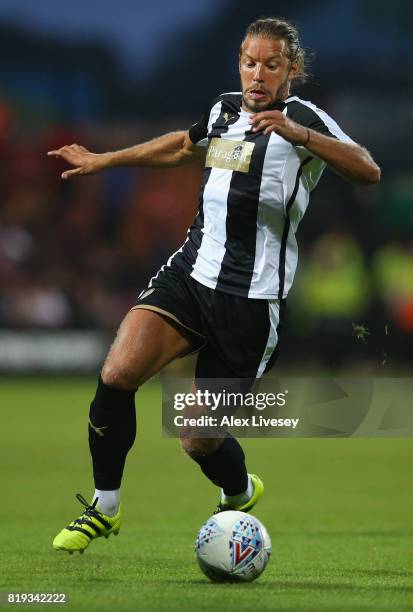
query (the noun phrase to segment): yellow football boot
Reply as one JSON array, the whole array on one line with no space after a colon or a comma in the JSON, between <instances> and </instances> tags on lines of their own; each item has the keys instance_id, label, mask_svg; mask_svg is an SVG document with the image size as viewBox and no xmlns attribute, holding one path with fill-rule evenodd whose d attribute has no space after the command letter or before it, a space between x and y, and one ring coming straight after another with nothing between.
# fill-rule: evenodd
<instances>
[{"instance_id":1,"label":"yellow football boot","mask_svg":"<svg viewBox=\"0 0 413 612\"><path fill-rule=\"evenodd\" d=\"M96 498L90 506L80 494L76 494L76 498L86 507L81 515L58 533L53 542L54 549L66 551L71 554L76 551L83 553L93 539L103 536L107 539L110 534L118 535L121 522L121 516L120 507L117 514L112 517L107 516L96 509L98 498Z\"/></svg>"},{"instance_id":2,"label":"yellow football boot","mask_svg":"<svg viewBox=\"0 0 413 612\"><path fill-rule=\"evenodd\" d=\"M257 475L253 474L248 474L251 479L253 486L253 493L250 499L245 503L241 505L237 506L232 506L228 503L222 502L219 503L214 513L215 514L225 511L230 510L234 510L249 513L262 496L264 492L264 486L262 481Z\"/></svg>"}]
</instances>

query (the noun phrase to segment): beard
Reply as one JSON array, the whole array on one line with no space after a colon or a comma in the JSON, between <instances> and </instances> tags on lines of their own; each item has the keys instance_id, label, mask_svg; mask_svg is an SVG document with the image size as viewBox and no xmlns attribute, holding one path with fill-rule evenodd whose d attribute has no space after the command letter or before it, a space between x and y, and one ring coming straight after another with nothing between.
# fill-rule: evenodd
<instances>
[{"instance_id":1,"label":"beard","mask_svg":"<svg viewBox=\"0 0 413 612\"><path fill-rule=\"evenodd\" d=\"M244 91L242 96L243 104L248 111L253 112L260 112L270 110L280 102L289 96L289 92L290 84L287 78L283 83L281 83L277 91L274 99L267 102L263 103L259 101L253 101L247 100Z\"/></svg>"},{"instance_id":2,"label":"beard","mask_svg":"<svg viewBox=\"0 0 413 612\"><path fill-rule=\"evenodd\" d=\"M243 94L243 104L248 111L253 113L258 112L265 111L271 108L275 101L271 101L267 103L263 103L259 101L248 101Z\"/></svg>"}]
</instances>

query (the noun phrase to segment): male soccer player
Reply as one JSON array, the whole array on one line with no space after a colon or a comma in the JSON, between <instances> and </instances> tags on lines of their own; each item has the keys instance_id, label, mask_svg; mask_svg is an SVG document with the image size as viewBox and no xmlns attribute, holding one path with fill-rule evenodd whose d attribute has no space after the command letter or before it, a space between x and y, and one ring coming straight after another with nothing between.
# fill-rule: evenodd
<instances>
[{"instance_id":1,"label":"male soccer player","mask_svg":"<svg viewBox=\"0 0 413 612\"><path fill-rule=\"evenodd\" d=\"M75 166L62 174L63 179L95 172L115 166L171 167L196 162L204 163L204 178L200 191L198 212L182 246L151 280L123 321L104 364L89 414L89 444L92 457L95 488L91 504L78 495L85 508L82 514L59 533L52 543L56 549L83 552L93 538L119 532L121 519L119 492L126 456L134 441L136 428L134 398L137 388L175 358L199 350L194 381L212 378L252 379L261 377L274 363L281 310L292 283L297 261L296 229L308 205L309 196L327 164L344 177L356 183L371 184L379 182L380 170L366 149L352 141L326 113L311 103L290 94L291 82L304 76L304 56L295 27L287 21L270 18L257 20L248 27L238 55L242 92L221 94L211 102L202 118L187 131L174 132L124 150L96 155L76 143L48 153ZM218 511L229 509L249 511L263 493L263 484L257 476L247 473L243 450L235 438L229 435L217 439L186 436L181 441L183 448L199 465L204 474L222 490Z\"/></svg>"}]
</instances>

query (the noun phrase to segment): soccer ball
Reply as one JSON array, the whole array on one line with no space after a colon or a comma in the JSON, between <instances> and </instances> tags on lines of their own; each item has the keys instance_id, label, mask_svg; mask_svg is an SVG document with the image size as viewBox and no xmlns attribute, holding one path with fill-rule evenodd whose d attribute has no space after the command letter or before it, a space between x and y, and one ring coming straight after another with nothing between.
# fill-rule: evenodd
<instances>
[{"instance_id":1,"label":"soccer ball","mask_svg":"<svg viewBox=\"0 0 413 612\"><path fill-rule=\"evenodd\" d=\"M271 554L271 540L265 527L259 520L247 513L236 511L224 511L210 517L201 528L197 536L195 547L196 557L199 565L204 574L214 582L251 582L260 576L264 570Z\"/></svg>"}]
</instances>

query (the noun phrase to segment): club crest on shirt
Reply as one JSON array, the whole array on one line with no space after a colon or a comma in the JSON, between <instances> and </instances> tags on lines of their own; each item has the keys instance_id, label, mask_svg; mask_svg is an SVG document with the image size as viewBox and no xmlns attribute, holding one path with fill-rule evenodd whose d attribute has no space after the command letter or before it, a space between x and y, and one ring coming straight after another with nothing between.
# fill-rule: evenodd
<instances>
[{"instance_id":1,"label":"club crest on shirt","mask_svg":"<svg viewBox=\"0 0 413 612\"><path fill-rule=\"evenodd\" d=\"M221 138L212 138L208 148L205 165L206 167L219 168L246 173L248 173L252 154L255 144L251 142L243 141L234 141Z\"/></svg>"},{"instance_id":2,"label":"club crest on shirt","mask_svg":"<svg viewBox=\"0 0 413 612\"><path fill-rule=\"evenodd\" d=\"M231 119L235 119L239 117L236 115L230 114L226 112L224 114L223 112L224 123L226 123Z\"/></svg>"}]
</instances>

